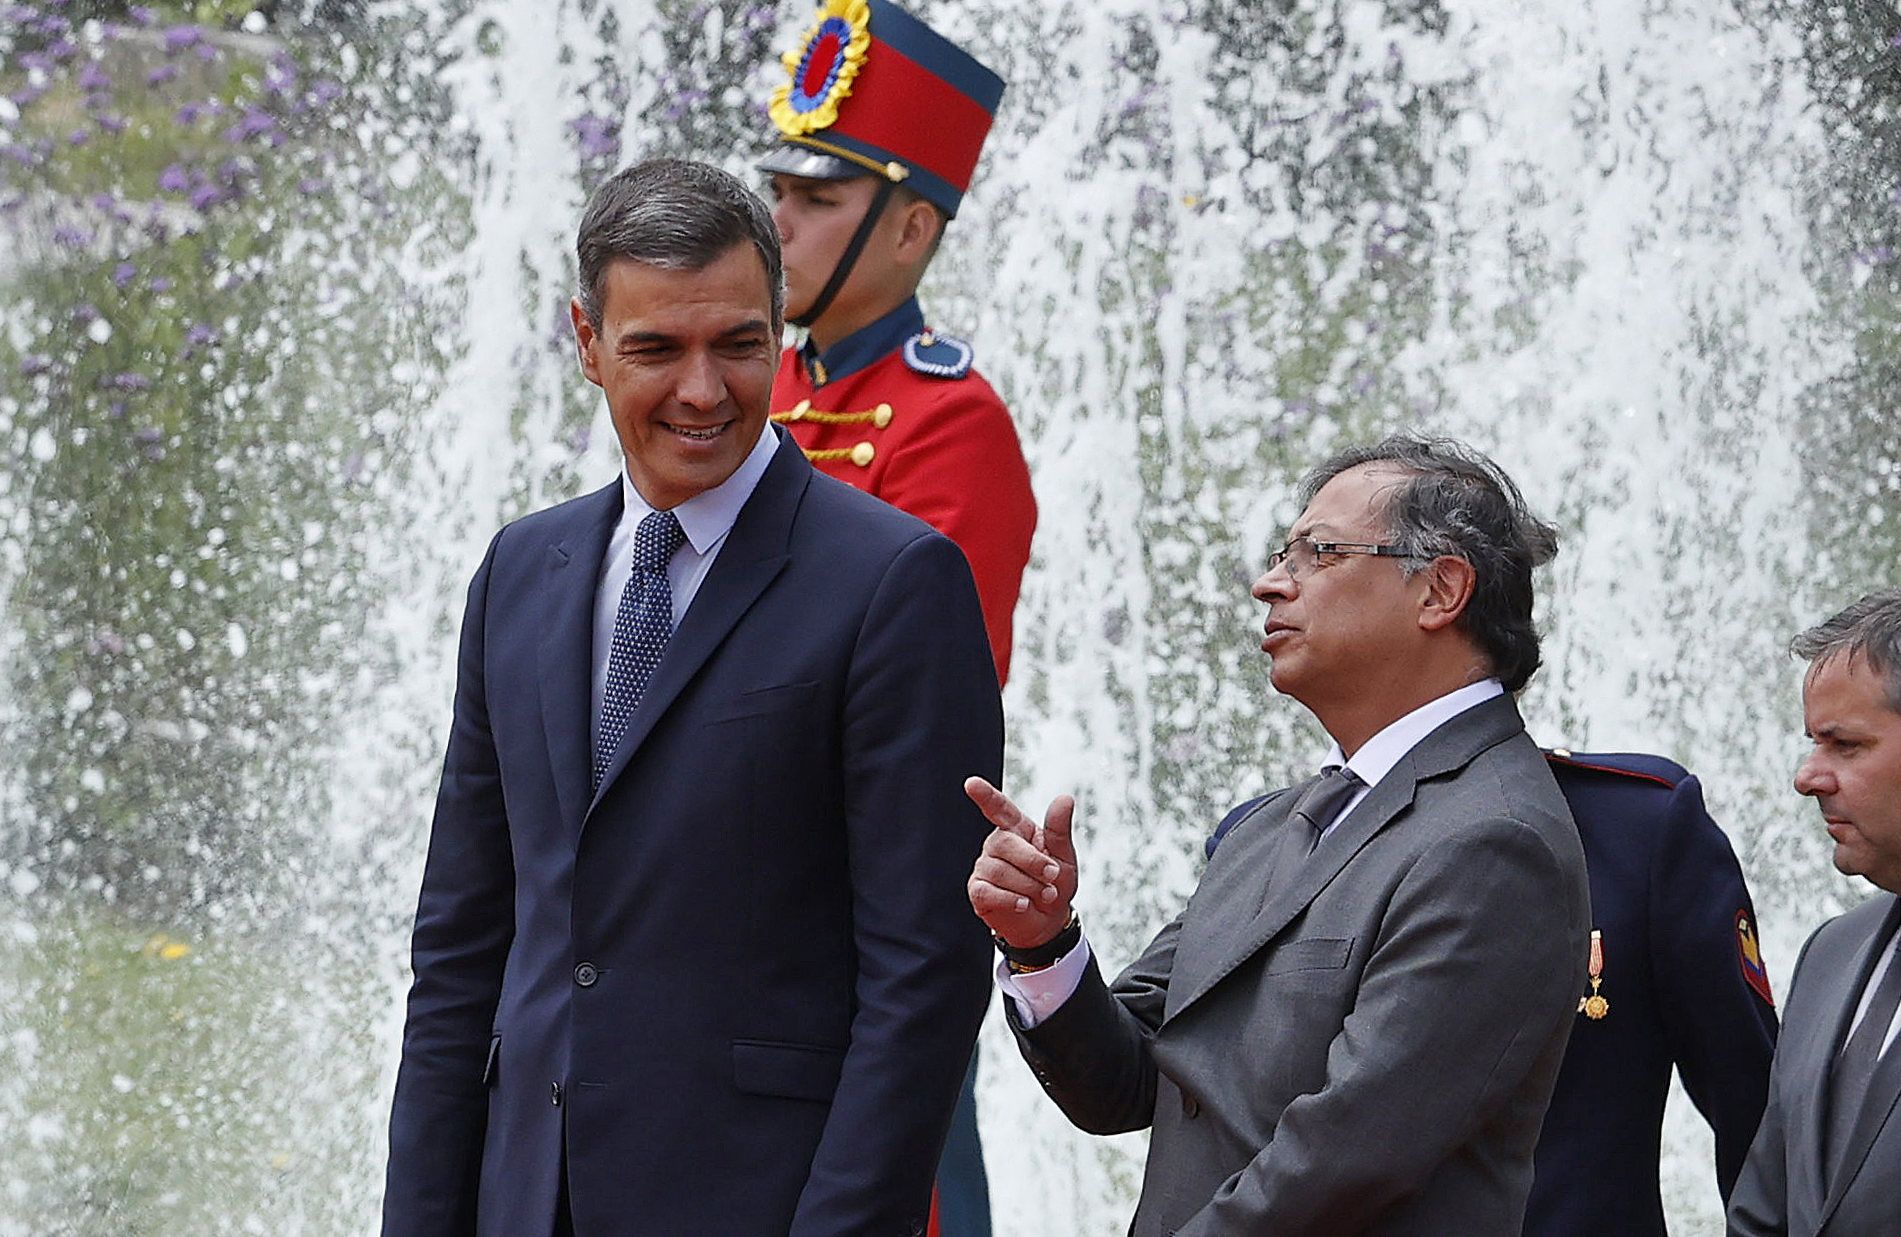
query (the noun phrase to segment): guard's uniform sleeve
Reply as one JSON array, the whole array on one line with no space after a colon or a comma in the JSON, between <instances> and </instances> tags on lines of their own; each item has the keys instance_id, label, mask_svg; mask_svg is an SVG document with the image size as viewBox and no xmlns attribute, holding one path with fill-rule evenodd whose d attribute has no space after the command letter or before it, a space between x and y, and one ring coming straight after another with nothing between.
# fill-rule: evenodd
<instances>
[{"instance_id":1,"label":"guard's uniform sleeve","mask_svg":"<svg viewBox=\"0 0 1901 1237\"><path fill-rule=\"evenodd\" d=\"M1012 622L1037 516L1028 467L1008 411L986 382L974 373L952 381L922 379L923 388L892 397L894 403L925 397L930 401L915 429L892 446L878 490L879 497L927 522L957 544L969 562L976 585L999 682L1007 681L1012 645Z\"/></svg>"},{"instance_id":2,"label":"guard's uniform sleeve","mask_svg":"<svg viewBox=\"0 0 1901 1237\"><path fill-rule=\"evenodd\" d=\"M1661 1015L1671 1051L1688 1094L1714 1130L1718 1185L1726 1204L1763 1115L1778 1024L1760 958L1753 905L1730 842L1706 811L1699 783L1692 775L1674 788L1656 858L1657 869L1650 884L1653 963Z\"/></svg>"}]
</instances>

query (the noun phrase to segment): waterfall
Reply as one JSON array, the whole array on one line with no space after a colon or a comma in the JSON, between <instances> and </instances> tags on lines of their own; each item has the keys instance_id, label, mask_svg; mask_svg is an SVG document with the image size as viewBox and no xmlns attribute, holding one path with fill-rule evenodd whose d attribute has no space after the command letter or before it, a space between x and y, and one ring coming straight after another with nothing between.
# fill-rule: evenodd
<instances>
[{"instance_id":1,"label":"waterfall","mask_svg":"<svg viewBox=\"0 0 1901 1237\"><path fill-rule=\"evenodd\" d=\"M767 139L762 100L806 8L732 0L398 0L210 5L90 6L30 0L0 13L0 476L0 1163L0 1233L365 1231L373 1225L413 906L449 701L463 586L499 522L610 479L618 447L566 334L573 230L590 186L624 162L666 152L747 170ZM1331 447L1400 428L1455 435L1495 455L1566 542L1539 584L1547 663L1522 700L1534 736L1552 746L1661 752L1697 772L1750 877L1778 991L1808 930L1867 892L1834 874L1815 810L1787 785L1802 746L1793 632L1895 576L1901 433L1885 407L1897 375L1892 17L1875 6L1669 0L1198 0L945 0L926 15L1010 82L976 181L924 287L930 322L963 338L1018 418L1042 510L1007 697L1010 784L1026 802L1080 792L1081 911L1107 967L1127 960L1194 888L1202 840L1230 804L1303 774L1326 746L1312 720L1269 688L1248 583L1295 512L1298 476ZM1083 1137L1039 1094L992 1007L979 1096L1000 1234L1121 1232L1140 1184L1142 1139ZM1666 1129L1665 1193L1676 1232L1720 1231L1705 1128L1678 1095Z\"/></svg>"}]
</instances>

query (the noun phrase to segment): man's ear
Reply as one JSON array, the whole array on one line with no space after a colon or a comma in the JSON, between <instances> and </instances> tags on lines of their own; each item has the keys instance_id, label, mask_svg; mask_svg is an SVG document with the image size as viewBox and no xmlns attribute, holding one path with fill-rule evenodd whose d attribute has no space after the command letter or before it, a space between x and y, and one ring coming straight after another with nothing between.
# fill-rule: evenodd
<instances>
[{"instance_id":1,"label":"man's ear","mask_svg":"<svg viewBox=\"0 0 1901 1237\"><path fill-rule=\"evenodd\" d=\"M1469 603L1476 585L1476 571L1466 559L1450 555L1442 555L1432 560L1415 579L1423 585L1425 591L1419 621L1421 628L1428 631L1437 631L1454 624Z\"/></svg>"},{"instance_id":2,"label":"man's ear","mask_svg":"<svg viewBox=\"0 0 1901 1237\"><path fill-rule=\"evenodd\" d=\"M912 197L900 209L900 220L895 255L903 265L921 270L933 254L944 220L935 207L923 198Z\"/></svg>"},{"instance_id":3,"label":"man's ear","mask_svg":"<svg viewBox=\"0 0 1901 1237\"><path fill-rule=\"evenodd\" d=\"M570 314L573 325L581 370L588 380L596 385L603 385L596 350L599 337L578 298L571 298Z\"/></svg>"}]
</instances>

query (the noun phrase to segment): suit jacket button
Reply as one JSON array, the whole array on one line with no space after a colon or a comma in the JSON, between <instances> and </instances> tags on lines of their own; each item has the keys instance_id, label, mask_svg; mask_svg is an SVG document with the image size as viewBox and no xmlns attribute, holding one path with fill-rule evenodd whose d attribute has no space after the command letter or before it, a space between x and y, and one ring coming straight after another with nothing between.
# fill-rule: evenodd
<instances>
[{"instance_id":1,"label":"suit jacket button","mask_svg":"<svg viewBox=\"0 0 1901 1237\"><path fill-rule=\"evenodd\" d=\"M1182 1095L1182 1110L1185 1117L1192 1119L1198 1116L1200 1110L1198 1102L1194 1096L1184 1091Z\"/></svg>"},{"instance_id":2,"label":"suit jacket button","mask_svg":"<svg viewBox=\"0 0 1901 1237\"><path fill-rule=\"evenodd\" d=\"M562 1102L562 1088L559 1082L557 1081L551 1084L551 1102L553 1106L559 1107Z\"/></svg>"},{"instance_id":3,"label":"suit jacket button","mask_svg":"<svg viewBox=\"0 0 1901 1237\"><path fill-rule=\"evenodd\" d=\"M597 968L589 962L582 962L574 968L574 979L576 984L584 988L593 986L598 978Z\"/></svg>"}]
</instances>

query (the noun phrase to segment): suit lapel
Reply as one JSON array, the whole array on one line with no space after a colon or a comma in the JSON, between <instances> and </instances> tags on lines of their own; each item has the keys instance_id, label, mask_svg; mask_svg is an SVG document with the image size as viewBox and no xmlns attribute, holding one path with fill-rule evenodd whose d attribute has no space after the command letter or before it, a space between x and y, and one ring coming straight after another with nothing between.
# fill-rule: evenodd
<instances>
[{"instance_id":1,"label":"suit lapel","mask_svg":"<svg viewBox=\"0 0 1901 1237\"><path fill-rule=\"evenodd\" d=\"M1821 1226L1825 1226L1863 1165L1874 1141L1890 1118L1901 1095L1901 1047L1892 1046L1877 1064L1848 1142L1839 1159L1840 1170L1830 1173L1828 1161L1822 1161L1827 1194L1821 1215ZM1843 1013L1830 1042L1829 1066L1831 1070L1847 1037L1849 1026L1874 965L1901 920L1901 898L1897 898L1863 950L1859 965L1855 969L1856 979L1840 1002ZM1825 1111L1816 1124L1817 1152L1819 1156ZM1829 1088L1824 1074L1824 1084L1814 1089L1825 1096ZM1900 958L1890 965L1901 965Z\"/></svg>"},{"instance_id":2,"label":"suit lapel","mask_svg":"<svg viewBox=\"0 0 1901 1237\"><path fill-rule=\"evenodd\" d=\"M619 480L581 500L576 517L547 549L543 595L546 600L548 626L539 646L538 679L544 726L561 819L572 835L588 802L591 761L593 618L600 571L610 537L623 507Z\"/></svg>"},{"instance_id":3,"label":"suit lapel","mask_svg":"<svg viewBox=\"0 0 1901 1237\"><path fill-rule=\"evenodd\" d=\"M1514 703L1508 694L1482 703L1448 721L1415 746L1337 826L1303 862L1289 862L1284 847L1279 869L1272 873L1266 902L1251 920L1238 924L1230 940L1216 951L1221 961L1191 983L1165 1021L1175 1019L1283 931L1377 834L1412 805L1419 783L1461 769L1480 753L1524 729ZM1289 795L1279 813L1283 821L1299 797Z\"/></svg>"},{"instance_id":4,"label":"suit lapel","mask_svg":"<svg viewBox=\"0 0 1901 1237\"><path fill-rule=\"evenodd\" d=\"M789 561L788 547L793 519L813 471L796 445L786 434L741 513L668 645L587 808L590 815L657 723L748 610Z\"/></svg>"}]
</instances>

